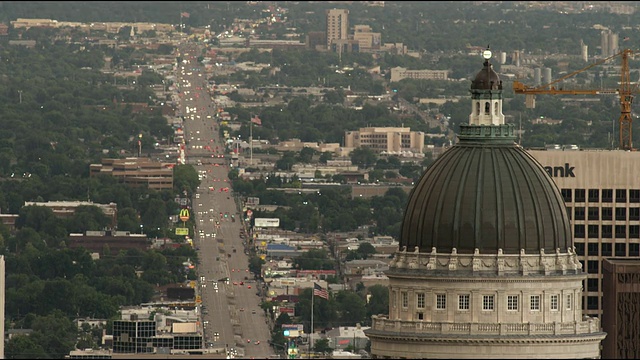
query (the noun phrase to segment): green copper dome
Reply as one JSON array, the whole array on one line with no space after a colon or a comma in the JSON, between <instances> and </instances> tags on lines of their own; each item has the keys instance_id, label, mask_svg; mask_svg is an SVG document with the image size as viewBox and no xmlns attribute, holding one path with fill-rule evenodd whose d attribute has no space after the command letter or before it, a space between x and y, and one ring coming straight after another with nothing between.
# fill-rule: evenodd
<instances>
[{"instance_id":1,"label":"green copper dome","mask_svg":"<svg viewBox=\"0 0 640 360\"><path fill-rule=\"evenodd\" d=\"M461 126L458 143L441 155L424 173L410 195L404 216L400 237L400 248L406 247L407 251L414 251L417 246L421 252L431 252L435 246L437 253L449 253L455 248L459 254L473 253L477 249L482 253L497 253L500 248L504 254L517 254L523 250L527 253L539 253L542 248L548 253L560 250L565 251L573 245L571 229L564 202L556 185L539 163L521 147L515 143L515 133L513 124L505 124L501 110L502 84L487 59L471 86L473 110L469 124Z\"/></svg>"},{"instance_id":2,"label":"green copper dome","mask_svg":"<svg viewBox=\"0 0 640 360\"><path fill-rule=\"evenodd\" d=\"M458 253L473 253L476 248L482 253L497 253L499 248L506 254L519 253L522 248L526 253L539 252L541 248L552 253L557 247L564 251L572 245L572 236L564 202L555 184L537 161L516 143L504 143L461 138L460 142L440 156L423 175L411 193L401 229L400 247L406 246L410 252L418 245L421 252L430 252L433 246L440 252L449 252L455 247Z\"/></svg>"}]
</instances>

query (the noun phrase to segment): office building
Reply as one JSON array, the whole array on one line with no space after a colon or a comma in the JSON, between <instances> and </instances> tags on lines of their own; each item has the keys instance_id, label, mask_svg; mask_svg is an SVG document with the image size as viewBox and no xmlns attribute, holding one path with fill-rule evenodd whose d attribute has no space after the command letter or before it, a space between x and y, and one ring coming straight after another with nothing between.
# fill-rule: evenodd
<instances>
[{"instance_id":1,"label":"office building","mask_svg":"<svg viewBox=\"0 0 640 360\"><path fill-rule=\"evenodd\" d=\"M332 42L336 40L348 39L349 24L348 19L348 15L349 11L346 9L330 9L326 11L326 44L327 48L331 48Z\"/></svg>"},{"instance_id":2,"label":"office building","mask_svg":"<svg viewBox=\"0 0 640 360\"><path fill-rule=\"evenodd\" d=\"M118 159L108 158L102 159L101 164L90 164L90 176L92 177L104 174L118 178L122 182L131 186L143 186L157 190L173 188L173 164L168 164L152 161L149 158L130 158Z\"/></svg>"},{"instance_id":3,"label":"office building","mask_svg":"<svg viewBox=\"0 0 640 360\"><path fill-rule=\"evenodd\" d=\"M582 316L582 283L586 276L574 250L570 224L560 191L543 167L525 150L516 143L515 124L505 124L502 112L502 83L489 62L491 54L488 50L483 53L486 62L471 84L471 112L468 124L460 125L459 142L444 153L427 169L410 194L401 229L399 247L386 273L389 280L389 315L372 315L372 327L365 332L371 341L371 355L376 358L448 358L467 359L490 358L600 358L600 343L606 335L601 329L599 319Z\"/></svg>"},{"instance_id":4,"label":"office building","mask_svg":"<svg viewBox=\"0 0 640 360\"><path fill-rule=\"evenodd\" d=\"M349 148L368 147L380 153L401 155L404 153L423 153L424 149L424 133L419 131L411 131L410 128L400 127L368 127L366 128L360 128L359 131L349 131L345 132L345 142L344 147Z\"/></svg>"},{"instance_id":5,"label":"office building","mask_svg":"<svg viewBox=\"0 0 640 360\"><path fill-rule=\"evenodd\" d=\"M602 322L603 330L607 332L607 336L603 342L602 359L640 359L640 337L638 333L640 326L640 258L608 258L603 260L603 290L605 302L603 308Z\"/></svg>"},{"instance_id":6,"label":"office building","mask_svg":"<svg viewBox=\"0 0 640 360\"><path fill-rule=\"evenodd\" d=\"M375 50L379 50L381 46L381 34L373 32L370 26L366 25L355 25L354 30L353 39L359 43L359 52L371 52Z\"/></svg>"},{"instance_id":7,"label":"office building","mask_svg":"<svg viewBox=\"0 0 640 360\"><path fill-rule=\"evenodd\" d=\"M619 258L640 256L640 184L636 175L640 173L640 152L616 150L579 150L573 146L549 146L548 150L528 150L529 153L541 163L557 185L564 199L573 231L576 253L587 272L587 278L584 284L583 304L586 314L590 316L601 316L603 307L602 270L603 260L608 257L615 257Z\"/></svg>"},{"instance_id":8,"label":"office building","mask_svg":"<svg viewBox=\"0 0 640 360\"><path fill-rule=\"evenodd\" d=\"M420 70L411 70L401 67L395 67L390 69L390 82L397 82L407 78L411 79L428 80L448 80L448 76L449 70L430 70L426 69Z\"/></svg>"}]
</instances>

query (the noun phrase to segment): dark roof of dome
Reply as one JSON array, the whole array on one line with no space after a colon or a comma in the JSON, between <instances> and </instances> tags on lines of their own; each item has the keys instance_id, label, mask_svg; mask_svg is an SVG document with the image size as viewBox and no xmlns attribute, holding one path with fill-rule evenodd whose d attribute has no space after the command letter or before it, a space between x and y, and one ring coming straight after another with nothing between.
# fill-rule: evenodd
<instances>
[{"instance_id":1,"label":"dark roof of dome","mask_svg":"<svg viewBox=\"0 0 640 360\"><path fill-rule=\"evenodd\" d=\"M472 82L471 89L484 90L502 90L502 83L498 75L494 70L490 62L486 60L483 65L484 65L483 69L478 72L475 78Z\"/></svg>"},{"instance_id":2,"label":"dark roof of dome","mask_svg":"<svg viewBox=\"0 0 640 360\"><path fill-rule=\"evenodd\" d=\"M518 254L522 248L528 253L539 252L542 248L551 253L557 248L566 251L572 244L572 236L565 205L556 185L543 168L533 157L507 137L501 141L480 139L470 136L461 138L460 142L441 155L422 176L410 195L401 230L400 247L406 246L410 252L418 245L421 252L430 252L434 246L439 253L452 251L455 247L458 253L473 253L476 248L482 253L497 253L499 248L506 254ZM513 124L497 126L465 126L468 134L488 130L495 132L501 128L513 129Z\"/></svg>"}]
</instances>

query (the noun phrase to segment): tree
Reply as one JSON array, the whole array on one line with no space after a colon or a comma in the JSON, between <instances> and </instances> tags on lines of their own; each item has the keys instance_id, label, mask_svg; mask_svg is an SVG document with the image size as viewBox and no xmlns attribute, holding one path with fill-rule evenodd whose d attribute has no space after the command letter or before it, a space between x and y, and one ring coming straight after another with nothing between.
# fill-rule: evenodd
<instances>
[{"instance_id":1,"label":"tree","mask_svg":"<svg viewBox=\"0 0 640 360\"><path fill-rule=\"evenodd\" d=\"M388 315L389 311L389 290L387 286L379 285L373 285L367 288L369 294L371 295L366 305L367 319L366 323L369 323L372 315Z\"/></svg>"},{"instance_id":2,"label":"tree","mask_svg":"<svg viewBox=\"0 0 640 360\"><path fill-rule=\"evenodd\" d=\"M325 339L319 339L315 341L313 348L314 352L319 353L325 355L333 351L333 350L329 345L329 339L323 338Z\"/></svg>"},{"instance_id":3,"label":"tree","mask_svg":"<svg viewBox=\"0 0 640 360\"><path fill-rule=\"evenodd\" d=\"M368 242L361 242L358 247L357 252L361 254L363 259L367 259L370 255L377 253L377 252L374 246Z\"/></svg>"},{"instance_id":4,"label":"tree","mask_svg":"<svg viewBox=\"0 0 640 360\"><path fill-rule=\"evenodd\" d=\"M33 337L29 335L16 335L9 340L6 344L5 355L7 359L44 359L49 357L47 352L39 342L37 337Z\"/></svg>"},{"instance_id":5,"label":"tree","mask_svg":"<svg viewBox=\"0 0 640 360\"><path fill-rule=\"evenodd\" d=\"M317 152L313 148L307 147L305 147L301 149L301 150L298 157L298 161L304 163L311 163L313 157Z\"/></svg>"},{"instance_id":6,"label":"tree","mask_svg":"<svg viewBox=\"0 0 640 360\"><path fill-rule=\"evenodd\" d=\"M262 265L266 263L263 259L257 256L254 255L249 258L249 262L248 266L249 270L257 277L262 275L261 274Z\"/></svg>"},{"instance_id":7,"label":"tree","mask_svg":"<svg viewBox=\"0 0 640 360\"><path fill-rule=\"evenodd\" d=\"M362 168L367 168L375 164L377 158L377 154L369 147L360 147L353 150L350 155L351 160L353 164L357 165Z\"/></svg>"}]
</instances>

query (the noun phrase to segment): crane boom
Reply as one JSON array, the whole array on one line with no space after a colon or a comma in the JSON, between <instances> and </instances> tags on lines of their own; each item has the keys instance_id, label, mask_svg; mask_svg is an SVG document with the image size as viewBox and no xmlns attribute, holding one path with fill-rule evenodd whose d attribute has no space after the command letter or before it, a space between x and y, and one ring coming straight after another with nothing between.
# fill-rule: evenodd
<instances>
[{"instance_id":1,"label":"crane boom","mask_svg":"<svg viewBox=\"0 0 640 360\"><path fill-rule=\"evenodd\" d=\"M620 101L621 113L619 119L619 147L624 150L633 150L632 137L632 124L631 107L638 84L631 86L629 67L629 56L633 54L633 50L625 49L613 55L591 64L584 68L577 70L547 84L535 87L527 86L518 81L513 81L513 89L516 94L525 94L527 107L531 108L535 107L535 95L543 94L592 95L616 94L620 96ZM619 89L558 89L553 85L575 75L619 56L621 57L621 77Z\"/></svg>"}]
</instances>

